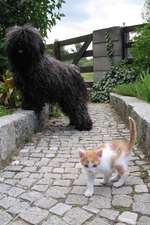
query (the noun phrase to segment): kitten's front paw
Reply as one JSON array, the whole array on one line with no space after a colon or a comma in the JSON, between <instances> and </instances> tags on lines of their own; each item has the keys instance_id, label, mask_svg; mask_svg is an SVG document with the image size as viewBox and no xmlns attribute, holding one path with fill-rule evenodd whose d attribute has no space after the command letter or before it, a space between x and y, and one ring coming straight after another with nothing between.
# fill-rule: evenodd
<instances>
[{"instance_id":1,"label":"kitten's front paw","mask_svg":"<svg viewBox=\"0 0 150 225\"><path fill-rule=\"evenodd\" d=\"M101 182L102 185L106 185L108 182L107 181L103 179Z\"/></svg>"},{"instance_id":2,"label":"kitten's front paw","mask_svg":"<svg viewBox=\"0 0 150 225\"><path fill-rule=\"evenodd\" d=\"M84 194L86 197L91 197L93 195L93 191L91 191L87 189Z\"/></svg>"}]
</instances>

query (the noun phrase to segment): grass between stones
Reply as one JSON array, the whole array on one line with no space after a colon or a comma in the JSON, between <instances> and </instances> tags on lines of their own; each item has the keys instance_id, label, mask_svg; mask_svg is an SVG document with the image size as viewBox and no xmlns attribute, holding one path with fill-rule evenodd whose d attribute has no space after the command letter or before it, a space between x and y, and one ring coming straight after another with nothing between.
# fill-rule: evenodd
<instances>
[{"instance_id":1,"label":"grass between stones","mask_svg":"<svg viewBox=\"0 0 150 225\"><path fill-rule=\"evenodd\" d=\"M131 207L127 207L117 206L113 206L113 208L121 213L122 213L126 211L131 211L132 210Z\"/></svg>"}]
</instances>

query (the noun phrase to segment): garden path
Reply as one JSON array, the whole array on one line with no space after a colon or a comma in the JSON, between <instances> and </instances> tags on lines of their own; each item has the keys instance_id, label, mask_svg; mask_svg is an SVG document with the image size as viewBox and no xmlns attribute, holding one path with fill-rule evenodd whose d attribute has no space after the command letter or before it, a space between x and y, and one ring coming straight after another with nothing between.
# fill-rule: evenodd
<instances>
[{"instance_id":1,"label":"garden path","mask_svg":"<svg viewBox=\"0 0 150 225\"><path fill-rule=\"evenodd\" d=\"M66 127L67 119L65 118L52 119L49 124L49 128L40 133L35 134L30 141L20 151L19 155L13 159L12 163L0 171L0 225L27 225L31 224L36 225L111 225L135 224L140 225L150 225L150 180L148 176L150 173L150 164L144 159L144 155L137 150L132 155L132 159L130 162L130 175L125 186L118 188L113 188L109 186L104 186L100 185L101 175L96 179L95 186L95 193L93 197L89 198L84 197L85 185L85 177L81 171L78 153L79 148L92 148L104 142L110 141L115 138L129 137L129 132L125 125L109 104L90 104L89 109L91 115L94 123L93 130L80 132L76 130Z\"/></svg>"}]
</instances>

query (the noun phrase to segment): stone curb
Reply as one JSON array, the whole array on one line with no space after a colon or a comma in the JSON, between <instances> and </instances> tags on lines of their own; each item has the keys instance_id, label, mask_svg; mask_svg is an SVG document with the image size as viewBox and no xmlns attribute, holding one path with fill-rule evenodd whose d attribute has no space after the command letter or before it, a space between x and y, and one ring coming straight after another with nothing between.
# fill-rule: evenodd
<instances>
[{"instance_id":1,"label":"stone curb","mask_svg":"<svg viewBox=\"0 0 150 225\"><path fill-rule=\"evenodd\" d=\"M0 117L0 167L5 164L9 160L17 153L17 148L22 145L30 139L32 135L39 127L44 127L44 122L42 121L47 119L49 114L49 106L45 106L42 111L41 115L40 116L40 120L38 120L36 115L35 115L34 111L26 110L19 110L12 114L6 116Z\"/></svg>"},{"instance_id":2,"label":"stone curb","mask_svg":"<svg viewBox=\"0 0 150 225\"><path fill-rule=\"evenodd\" d=\"M119 114L123 120L127 123L128 120L128 116L131 116L136 121L137 129L137 142L141 147L141 148L146 155L146 156L150 157L150 104L138 99L134 97L122 96L117 94L111 93L110 96L110 102L111 104Z\"/></svg>"}]
</instances>

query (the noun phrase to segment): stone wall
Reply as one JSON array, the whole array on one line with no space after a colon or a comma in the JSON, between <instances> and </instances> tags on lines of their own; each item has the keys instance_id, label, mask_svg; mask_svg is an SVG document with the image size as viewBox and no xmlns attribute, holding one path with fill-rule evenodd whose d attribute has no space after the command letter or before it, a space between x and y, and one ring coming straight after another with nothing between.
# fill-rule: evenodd
<instances>
[{"instance_id":1,"label":"stone wall","mask_svg":"<svg viewBox=\"0 0 150 225\"><path fill-rule=\"evenodd\" d=\"M100 80L104 77L104 73L108 71L109 70L111 65L110 62L110 61L107 55L106 46L106 32L108 32L109 33L112 40L113 46L113 63L118 63L122 58L122 49L121 32L121 28L119 27L110 27L112 28L108 28L99 30L93 32L93 54L94 72L94 81L96 81Z\"/></svg>"},{"instance_id":2,"label":"stone wall","mask_svg":"<svg viewBox=\"0 0 150 225\"><path fill-rule=\"evenodd\" d=\"M141 149L149 159L150 157L150 112L150 104L141 100L137 99L138 98L132 97L123 96L116 94L111 94L110 99L112 105L116 110L121 117L125 122L128 122L128 116L131 116L135 120L137 128L137 143L140 145Z\"/></svg>"},{"instance_id":3,"label":"stone wall","mask_svg":"<svg viewBox=\"0 0 150 225\"><path fill-rule=\"evenodd\" d=\"M8 161L13 155L17 153L17 148L23 144L30 139L32 135L37 129L42 127L46 125L47 124L47 120L49 117L49 107L47 104L43 109L39 119L38 121L37 117L33 111L21 110L14 113L6 116L0 117L0 167Z\"/></svg>"}]
</instances>

